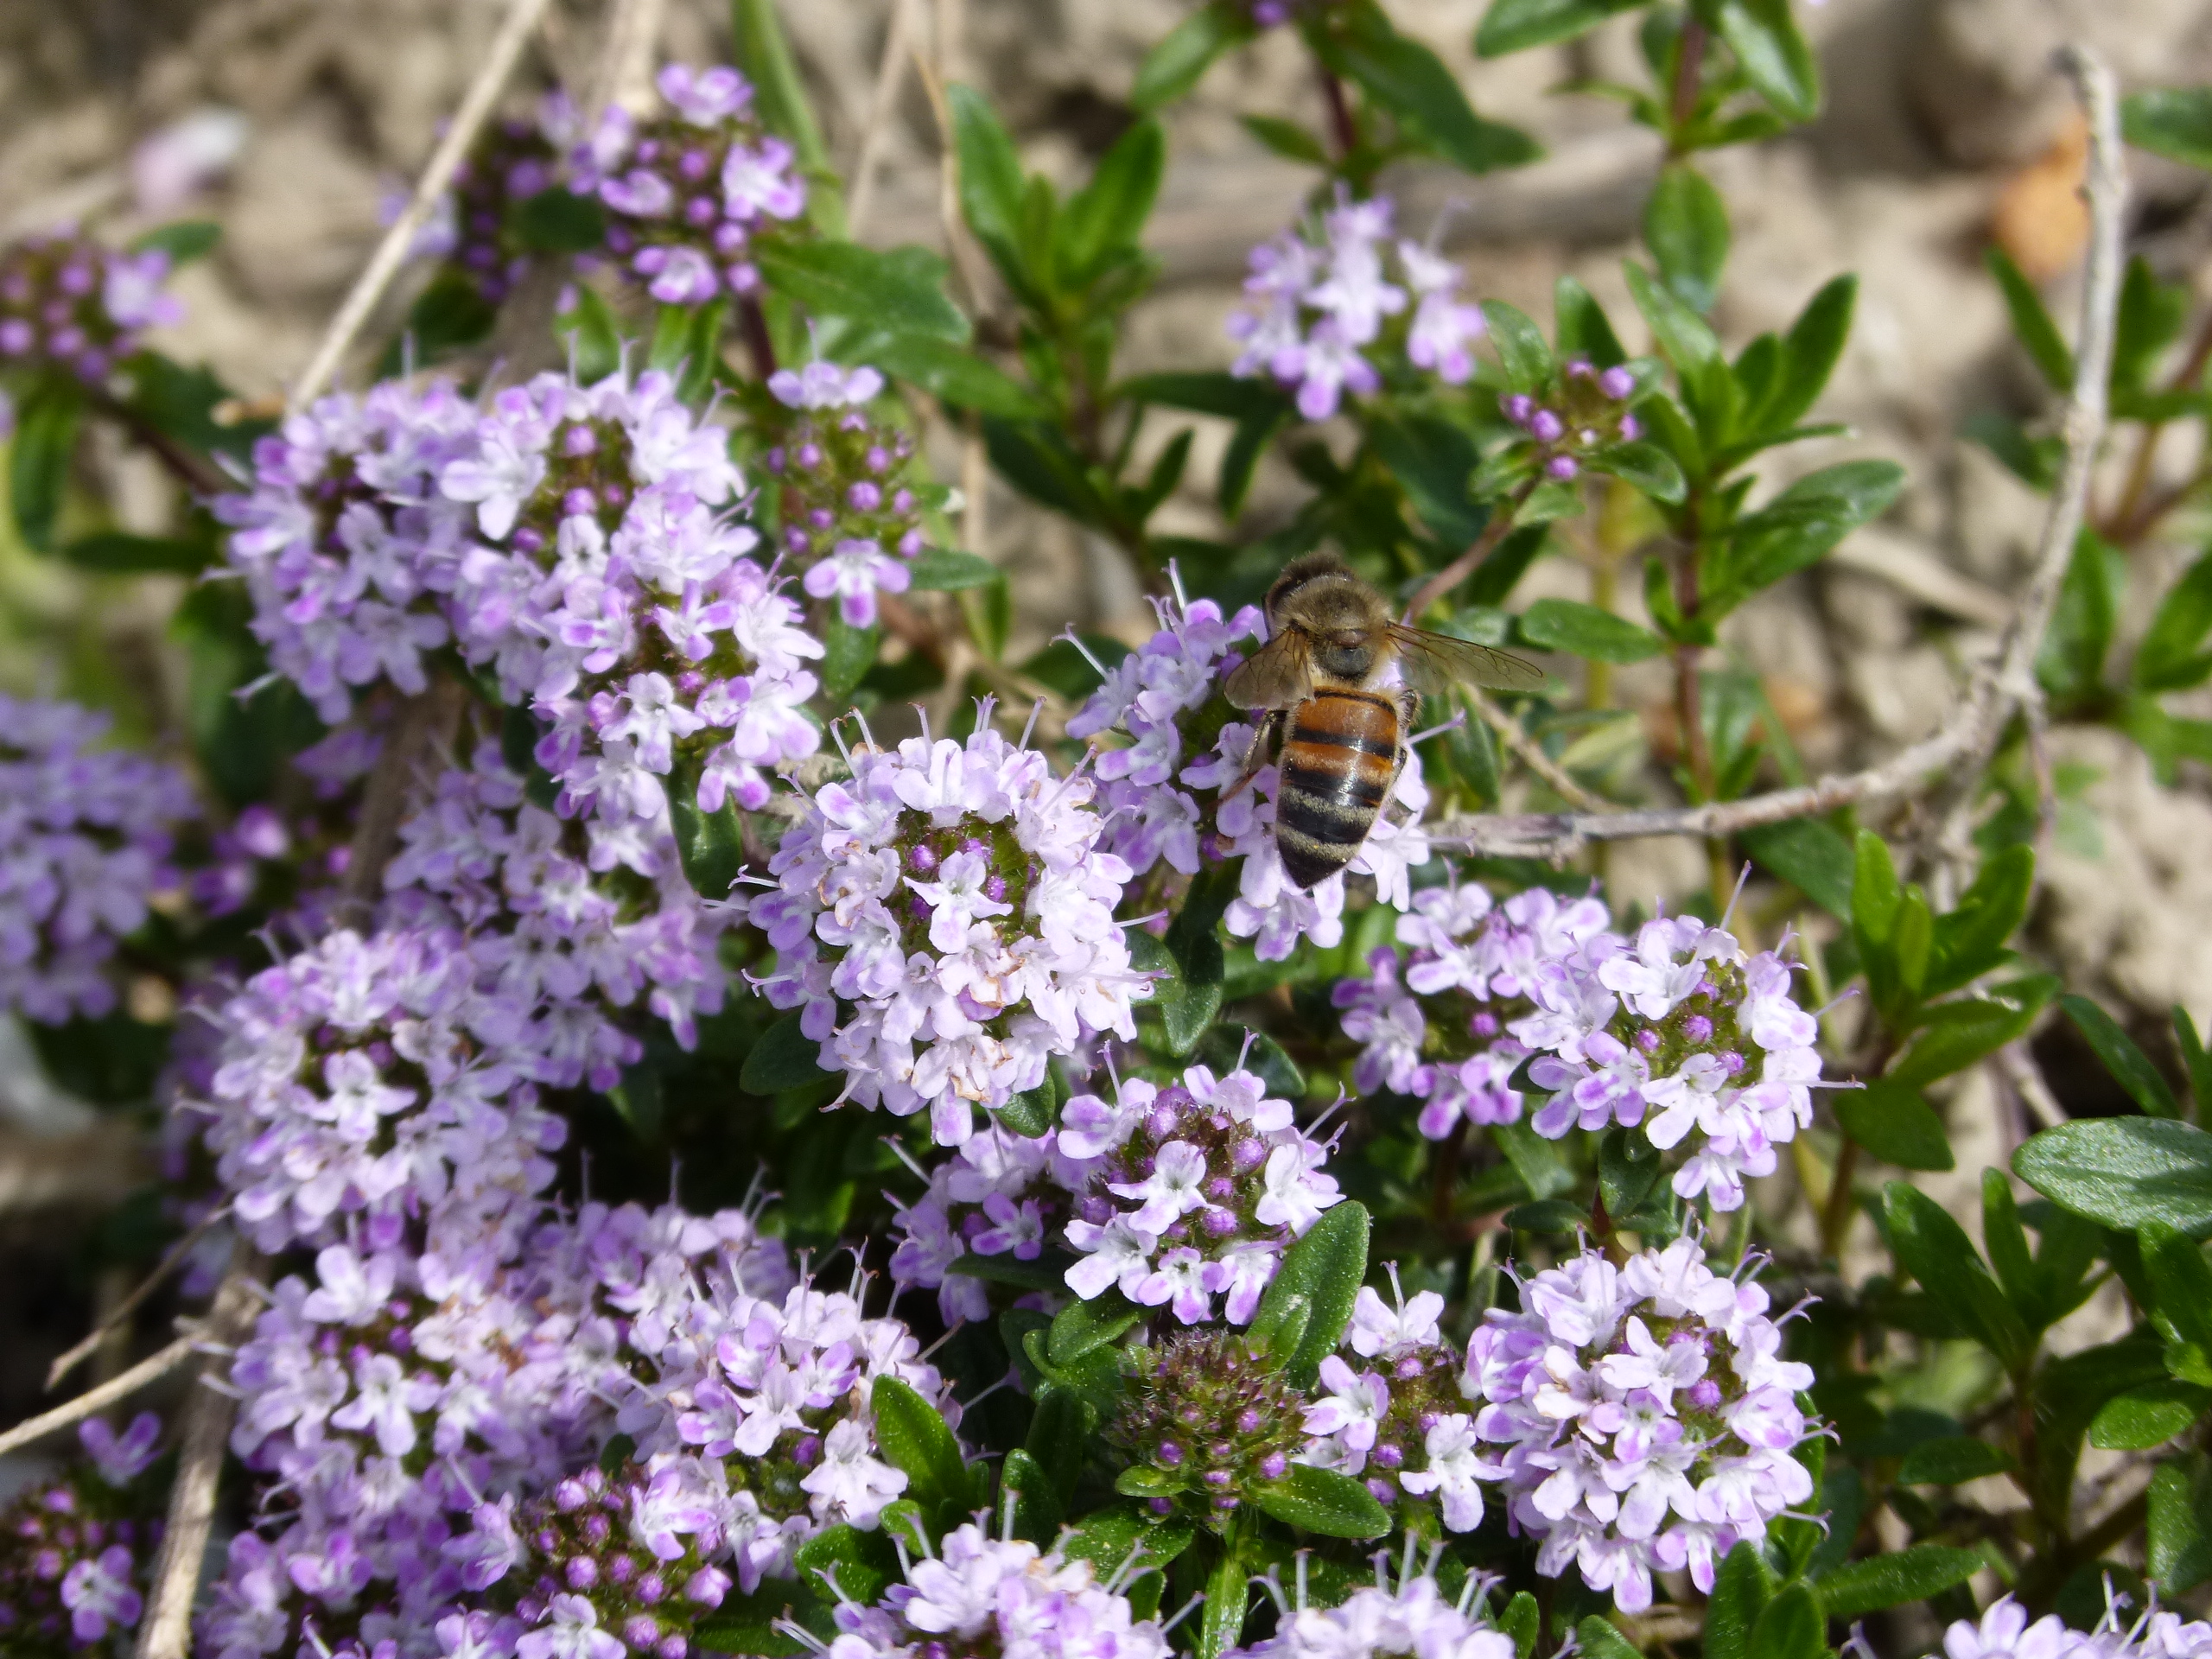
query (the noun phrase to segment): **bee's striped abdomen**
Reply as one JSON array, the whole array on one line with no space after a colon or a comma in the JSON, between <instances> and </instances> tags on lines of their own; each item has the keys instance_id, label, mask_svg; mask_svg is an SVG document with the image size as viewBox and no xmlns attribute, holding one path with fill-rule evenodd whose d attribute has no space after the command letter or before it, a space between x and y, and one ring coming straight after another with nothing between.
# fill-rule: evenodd
<instances>
[{"instance_id":1,"label":"bee's striped abdomen","mask_svg":"<svg viewBox=\"0 0 2212 1659\"><path fill-rule=\"evenodd\" d=\"M1300 888L1309 888L1342 868L1357 855L1386 798L1395 779L1401 738L1399 707L1390 697L1372 691L1319 690L1292 710L1278 758L1281 782L1276 805L1276 840L1287 872Z\"/></svg>"}]
</instances>

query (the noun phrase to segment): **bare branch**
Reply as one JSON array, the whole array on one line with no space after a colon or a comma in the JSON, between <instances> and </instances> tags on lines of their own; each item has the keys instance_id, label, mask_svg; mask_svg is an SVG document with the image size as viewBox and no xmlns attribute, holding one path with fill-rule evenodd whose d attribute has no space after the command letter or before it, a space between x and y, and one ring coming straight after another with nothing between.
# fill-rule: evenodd
<instances>
[{"instance_id":1,"label":"bare branch","mask_svg":"<svg viewBox=\"0 0 2212 1659\"><path fill-rule=\"evenodd\" d=\"M207 1321L205 1340L212 1351L200 1369L199 1382L183 1408L180 1461L136 1653L136 1659L186 1659L190 1647L190 1617L214 1514L216 1494L237 1402L206 1382L247 1331L260 1300L253 1281L259 1258L240 1242Z\"/></svg>"},{"instance_id":2,"label":"bare branch","mask_svg":"<svg viewBox=\"0 0 2212 1659\"><path fill-rule=\"evenodd\" d=\"M1713 837L1862 804L1912 796L1962 779L1967 805L2013 713L2034 693L2033 666L2083 518L2091 471L2104 431L2120 278L2126 188L2120 158L2117 99L2110 72L2093 52L2069 47L2060 59L2089 114L2090 147L2087 190L2092 215L2092 235L2076 356L2077 372L2063 416L2066 455L2037 547L2033 570L2018 600L1995 663L1977 670L1960 702L1937 733L1873 767L1740 800L1688 807L1620 812L1478 817L1440 822L1430 835L1436 844L1461 844L1479 854L1562 860L1590 842L1678 836Z\"/></svg>"},{"instance_id":3,"label":"bare branch","mask_svg":"<svg viewBox=\"0 0 2212 1659\"><path fill-rule=\"evenodd\" d=\"M328 386L342 359L405 259L415 238L440 200L488 116L550 0L512 0L510 10L478 73L420 178L406 207L391 226L334 318L290 393L289 404L296 409L311 402Z\"/></svg>"},{"instance_id":4,"label":"bare branch","mask_svg":"<svg viewBox=\"0 0 2212 1659\"><path fill-rule=\"evenodd\" d=\"M79 1363L94 1353L112 1332L127 1321L146 1298L169 1277L213 1229L230 1218L231 1205L225 1203L177 1242L149 1274L118 1304L93 1332L52 1363L44 1384L49 1393Z\"/></svg>"},{"instance_id":5,"label":"bare branch","mask_svg":"<svg viewBox=\"0 0 2212 1659\"><path fill-rule=\"evenodd\" d=\"M60 1406L30 1419L0 1434L0 1456L4 1456L95 1415L162 1378L190 1359L197 1338L187 1334L111 1380Z\"/></svg>"},{"instance_id":6,"label":"bare branch","mask_svg":"<svg viewBox=\"0 0 2212 1659\"><path fill-rule=\"evenodd\" d=\"M601 65L601 75L585 106L586 118L593 123L608 108L620 107L636 116L647 113L654 105L653 63L667 10L668 0L618 0L607 29Z\"/></svg>"}]
</instances>

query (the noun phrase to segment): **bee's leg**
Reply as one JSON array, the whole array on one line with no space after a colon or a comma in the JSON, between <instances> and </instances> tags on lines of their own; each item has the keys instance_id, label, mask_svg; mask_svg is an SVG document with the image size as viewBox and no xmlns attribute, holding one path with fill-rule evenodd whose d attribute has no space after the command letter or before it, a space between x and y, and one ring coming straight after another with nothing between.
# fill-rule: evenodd
<instances>
[{"instance_id":1,"label":"bee's leg","mask_svg":"<svg viewBox=\"0 0 2212 1659\"><path fill-rule=\"evenodd\" d=\"M1217 802L1217 810L1249 785L1277 747L1288 715L1288 710L1270 711L1259 728L1246 758L1246 766L1243 774L1223 792Z\"/></svg>"}]
</instances>

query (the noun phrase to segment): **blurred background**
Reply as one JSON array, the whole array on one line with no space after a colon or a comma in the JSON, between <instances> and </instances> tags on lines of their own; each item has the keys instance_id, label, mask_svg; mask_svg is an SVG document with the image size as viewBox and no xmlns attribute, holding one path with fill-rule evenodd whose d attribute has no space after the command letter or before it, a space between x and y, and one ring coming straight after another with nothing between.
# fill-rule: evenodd
<instances>
[{"instance_id":1,"label":"blurred background","mask_svg":"<svg viewBox=\"0 0 2212 1659\"><path fill-rule=\"evenodd\" d=\"M1714 322L1730 343L1786 324L1828 276L1862 272L1857 327L1821 414L1852 431L1805 451L1805 467L1869 454L1904 462L1911 480L1897 512L1727 621L1723 646L1753 674L1813 772L1885 755L1937 724L1964 655L2000 626L2043 507L1974 434L2043 408L1982 258L2002 246L2068 318L2088 224L2077 196L2084 139L2050 54L2066 38L2098 47L2129 88L2212 79L2212 4L2204 0L1828 0L1807 17L1825 62L1829 108L1801 134L1713 158L1737 237ZM117 237L177 217L216 221L221 243L175 281L187 316L155 342L178 359L206 362L249 400L280 396L426 156L501 17L493 0L0 0L0 229L9 238L74 220ZM944 247L937 120L907 51L986 91L1022 142L1030 167L1078 176L1131 120L1125 101L1141 54L1187 13L1187 0L793 0L784 14L840 167L872 162L863 240ZM1657 141L1577 82L1637 79L1629 21L1566 48L1478 63L1469 44L1484 0L1398 0L1388 9L1462 76L1481 112L1539 135L1546 159L1490 180L1406 167L1389 178L1405 234L1435 238L1467 267L1473 293L1511 301L1548 323L1554 277L1578 274L1618 316L1632 315L1619 275L1657 159ZM2212 1017L2212 803L2201 767L2159 788L2140 752L2107 728L2058 732L2051 753L2063 807L2034 927L2038 948L2158 1049L2172 1004ZM0 1033L0 1421L37 1409L47 1364L135 1282L130 1269L144 1154L134 1128L99 1120L41 1078L18 1033ZM1124 342L1128 369L1221 367L1248 248L1296 216L1310 173L1266 151L1237 117L1303 111L1319 96L1295 37L1281 30L1230 56L1166 115L1173 150L1153 243L1164 270ZM0 685L70 694L114 709L127 737L161 748L177 728L182 657L167 632L181 582L85 578L0 538ZM993 486L980 552L1007 569L1015 593L1015 659L1068 623L1141 639L1153 623L1116 553ZM2206 175L2133 152L2132 250L2204 298L2212 214ZM510 100L518 113L555 83L583 79L601 27L597 0L559 0ZM116 446L89 457L123 529L157 534L175 502L151 459ZM2119 1109L2116 1087L2063 1021L2050 1024L2037 1052L2061 1103L2077 1116ZM1672 753L1662 664L1623 670L1615 696L1643 716L1606 729L1624 768ZM1657 842L1618 851L1609 872L1616 898L1650 900L1703 880L1694 848ZM669 0L664 54L703 63L729 57L728 11L717 0ZM1208 489L1226 429L1203 435L1185 490L1159 523L1169 533L1219 534ZM1568 532L1523 585L1523 598L1589 596L1592 557ZM2133 593L2163 593L2207 527L2177 516ZM1262 531L1303 493L1288 471L1262 474L1243 529ZM427 264L387 298L383 339L428 272ZM940 470L958 478L958 449L947 438Z\"/></svg>"}]
</instances>

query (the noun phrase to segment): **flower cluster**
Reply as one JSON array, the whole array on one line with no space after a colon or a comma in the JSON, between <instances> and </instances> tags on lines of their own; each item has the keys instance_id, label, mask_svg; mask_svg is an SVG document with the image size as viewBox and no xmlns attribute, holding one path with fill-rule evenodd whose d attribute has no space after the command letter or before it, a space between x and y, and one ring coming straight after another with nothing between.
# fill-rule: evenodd
<instances>
[{"instance_id":1,"label":"flower cluster","mask_svg":"<svg viewBox=\"0 0 2212 1659\"><path fill-rule=\"evenodd\" d=\"M1371 1288L1361 1288L1346 1334L1347 1344L1365 1364L1357 1370L1338 1354L1323 1360L1319 1372L1320 1396L1305 1412L1303 1427L1315 1440L1300 1459L1363 1478L1372 1497L1389 1509L1407 1497L1434 1497L1446 1529L1465 1531L1478 1524L1483 1507L1478 1487L1465 1469L1447 1462L1431 1463L1427 1437L1444 1418L1462 1409L1459 1383L1464 1358L1440 1332L1442 1296L1425 1290L1391 1306Z\"/></svg>"},{"instance_id":2,"label":"flower cluster","mask_svg":"<svg viewBox=\"0 0 2212 1659\"><path fill-rule=\"evenodd\" d=\"M1363 1093L1383 1089L1421 1101L1419 1129L1430 1139L1442 1139L1460 1122L1479 1126L1519 1121L1524 1103L1509 1082L1529 1051L1507 1032L1513 1023L1534 1012L1531 993L1541 964L1570 959L1605 931L1610 916L1594 896L1565 902L1546 888L1529 888L1497 905L1480 884L1456 880L1412 894L1412 912L1399 918L1395 933L1407 955L1385 945L1370 955L1368 977L1339 982L1332 993L1345 1035L1362 1045L1354 1079Z\"/></svg>"},{"instance_id":3,"label":"flower cluster","mask_svg":"<svg viewBox=\"0 0 2212 1659\"><path fill-rule=\"evenodd\" d=\"M120 360L133 353L144 329L181 321L183 308L162 286L169 271L169 255L157 247L130 254L110 249L72 231L22 238L0 254L0 366L57 367L91 383L103 382Z\"/></svg>"},{"instance_id":4,"label":"flower cluster","mask_svg":"<svg viewBox=\"0 0 2212 1659\"><path fill-rule=\"evenodd\" d=\"M817 601L836 600L840 618L850 627L868 627L877 620L877 592L904 593L912 581L906 565L924 547L919 499L904 475L915 452L912 435L871 420L864 407L882 389L882 377L870 367L844 371L828 362L814 362L802 371L781 370L770 378L769 389L780 403L800 413L765 461L779 483L782 551L805 570L804 588Z\"/></svg>"},{"instance_id":5,"label":"flower cluster","mask_svg":"<svg viewBox=\"0 0 2212 1659\"><path fill-rule=\"evenodd\" d=\"M1142 1491L1152 1510L1164 1516L1185 1509L1194 1519L1217 1521L1230 1516L1281 1479L1308 1445L1298 1417L1301 1402L1273 1359L1253 1355L1240 1334L1218 1328L1173 1334L1157 1349L1133 1349L1124 1363L1130 1374L1122 1409L1106 1429L1106 1440L1130 1460L1119 1490Z\"/></svg>"},{"instance_id":6,"label":"flower cluster","mask_svg":"<svg viewBox=\"0 0 2212 1659\"><path fill-rule=\"evenodd\" d=\"M1788 1142L1811 1122L1810 1089L1820 1078L1816 1021L1792 999L1792 964L1775 952L1750 955L1726 929L1686 916L1647 922L1630 941L1600 933L1538 968L1530 994L1537 1011L1511 1026L1512 1035L1538 1057L1528 1070L1532 1084L1552 1095L1531 1121L1537 1133L1556 1140L1578 1124L1587 1130L1639 1123L1655 1147L1671 1150L1696 1129L1703 1138L1673 1179L1674 1192L1688 1200L1703 1192L1718 1211L1742 1206L1746 1177L1772 1173L1776 1144Z\"/></svg>"},{"instance_id":7,"label":"flower cluster","mask_svg":"<svg viewBox=\"0 0 2212 1659\"><path fill-rule=\"evenodd\" d=\"M868 745L851 752L851 780L823 785L783 840L769 867L777 888L750 900L750 915L777 951L776 972L760 986L777 1007L804 1007L802 1031L820 1044L823 1068L847 1072L845 1096L904 1116L927 1109L937 1143L957 1147L975 1132L974 1109L994 1110L1045 1082L1048 1062L1108 1032L1134 1039L1133 999L1150 994L1113 916L1130 868L1101 846L1104 825L1090 805L1095 785L1081 772L1057 779L1042 753L1015 746L991 728L987 701L968 740L910 738L891 751Z\"/></svg>"},{"instance_id":8,"label":"flower cluster","mask_svg":"<svg viewBox=\"0 0 2212 1659\"><path fill-rule=\"evenodd\" d=\"M1171 1649L1157 1620L1137 1618L1116 1578L1102 1584L1095 1580L1090 1563L1014 1539L994 1541L972 1522L947 1532L937 1552L912 1563L905 1583L892 1586L879 1604L868 1607L842 1599L834 1614L840 1634L826 1650L830 1659L942 1659L948 1655L1003 1654L1029 1659L1168 1659Z\"/></svg>"},{"instance_id":9,"label":"flower cluster","mask_svg":"<svg viewBox=\"0 0 2212 1659\"><path fill-rule=\"evenodd\" d=\"M357 690L384 679L409 695L427 688L424 658L451 637L445 607L468 550L467 510L440 493L442 470L475 448L476 411L448 381L432 380L418 389L396 380L381 383L364 397L334 393L289 416L278 430L256 442L246 490L214 499L213 515L233 531L226 542L229 563L245 581L256 610L252 626L276 671L293 682L328 723L346 718Z\"/></svg>"},{"instance_id":10,"label":"flower cluster","mask_svg":"<svg viewBox=\"0 0 2212 1659\"><path fill-rule=\"evenodd\" d=\"M1249 1325L1279 1268L1282 1251L1341 1198L1335 1179L1321 1171L1328 1149L1294 1125L1289 1101L1268 1097L1261 1077L1241 1068L1218 1078L1205 1066L1192 1066L1165 1089L1137 1077L1120 1080L1113 1103L1086 1094L1065 1103L1058 1149L1096 1162L1088 1191L1077 1200L1066 1237L1083 1256L1065 1274L1069 1287L1087 1300L1116 1286L1135 1303L1168 1310L1185 1325L1212 1319L1217 1296L1230 1324Z\"/></svg>"},{"instance_id":11,"label":"flower cluster","mask_svg":"<svg viewBox=\"0 0 2212 1659\"><path fill-rule=\"evenodd\" d=\"M874 1530L884 1508L905 1490L907 1477L880 1458L870 1401L876 1382L890 1377L914 1389L957 1426L960 1410L937 1370L920 1357L918 1342L899 1319L867 1316L856 1285L852 1292L825 1292L810 1284L795 1285L780 1300L744 1294L632 1323L629 1343L651 1366L651 1380L635 1385L619 1420L655 1470L677 1469L671 1482L722 1494L710 1509L714 1535L734 1560L738 1582L748 1594L764 1577L788 1575L796 1548L825 1528L841 1523Z\"/></svg>"},{"instance_id":12,"label":"flower cluster","mask_svg":"<svg viewBox=\"0 0 2212 1659\"><path fill-rule=\"evenodd\" d=\"M213 1015L221 1044L207 1099L186 1103L207 1116L206 1139L243 1230L264 1250L333 1243L354 1217L388 1240L404 1218L429 1206L452 1204L487 1220L506 1214L552 1179L551 1153L565 1140L566 1123L538 1108L536 1083L554 1070L545 1056L550 1036L528 1001L485 992L461 936L430 928L397 928L367 937L343 930L252 977Z\"/></svg>"},{"instance_id":13,"label":"flower cluster","mask_svg":"<svg viewBox=\"0 0 2212 1659\"><path fill-rule=\"evenodd\" d=\"M162 1531L160 1491L144 1476L156 1459L162 1426L151 1414L142 1414L120 1437L102 1420L93 1419L79 1430L86 1458L54 1479L35 1483L0 1508L0 1648L20 1659L54 1659L92 1654L120 1656L130 1650Z\"/></svg>"},{"instance_id":14,"label":"flower cluster","mask_svg":"<svg viewBox=\"0 0 2212 1659\"><path fill-rule=\"evenodd\" d=\"M750 810L767 798L766 767L813 753L820 734L800 709L817 684L803 662L823 653L769 574L745 556L759 538L724 514L743 487L723 430L702 423L678 401L668 375L651 371L633 378L620 372L588 387L552 372L497 394L480 421L477 451L445 467L439 480L446 496L474 503L480 546L455 595L457 638L472 661L494 663L507 699L528 704L547 728L535 752L560 787L562 811L657 821L668 810L672 773L683 797L714 812L731 796Z\"/></svg>"},{"instance_id":15,"label":"flower cluster","mask_svg":"<svg viewBox=\"0 0 2212 1659\"><path fill-rule=\"evenodd\" d=\"M2188 1620L2171 1611L2152 1610L2129 1628L2122 1628L2118 1607L2110 1608L2095 1630L2086 1633L2069 1629L2056 1613L2031 1622L2028 1612L2009 1593L1987 1607L1980 1620L1955 1620L1945 1633L1942 1649L1947 1659L2204 1659L2212 1653L2212 1623Z\"/></svg>"},{"instance_id":16,"label":"flower cluster","mask_svg":"<svg viewBox=\"0 0 2212 1659\"><path fill-rule=\"evenodd\" d=\"M1485 332L1483 312L1459 297L1459 270L1433 250L1408 240L1390 241L1393 204L1387 196L1356 201L1340 187L1337 205L1321 215L1319 236L1305 226L1284 232L1251 250L1245 290L1252 307L1231 317L1229 332L1242 347L1231 372L1244 378L1265 374L1295 390L1298 410L1309 421L1332 416L1345 392L1367 397L1382 388L1382 377L1368 354L1383 344L1387 328L1409 363L1451 385L1465 384L1473 373L1472 344ZM1402 284L1389 277L1392 254Z\"/></svg>"},{"instance_id":17,"label":"flower cluster","mask_svg":"<svg viewBox=\"0 0 2212 1659\"><path fill-rule=\"evenodd\" d=\"M791 146L750 114L753 89L736 70L721 66L702 72L671 64L659 73L658 87L671 114L643 123L619 105L611 108L574 156L572 188L595 196L608 212L607 248L664 304L699 305L724 294L747 296L758 291L760 277L750 255L756 239L798 218L806 206L806 188Z\"/></svg>"},{"instance_id":18,"label":"flower cluster","mask_svg":"<svg viewBox=\"0 0 2212 1659\"><path fill-rule=\"evenodd\" d=\"M1641 436L1640 423L1627 405L1637 391L1637 381L1629 370L1617 365L1599 372L1586 359L1572 359L1564 365L1551 395L1543 402L1524 392L1503 395L1499 406L1509 420L1527 435L1527 459L1548 479L1564 482L1577 477L1588 454L1616 443L1627 443Z\"/></svg>"},{"instance_id":19,"label":"flower cluster","mask_svg":"<svg viewBox=\"0 0 2212 1659\"><path fill-rule=\"evenodd\" d=\"M444 219L433 239L448 270L457 272L490 307L501 304L530 270L535 256L518 241L510 218L514 208L556 186L576 118L573 105L563 94L549 95L536 120L512 117L492 123L455 172Z\"/></svg>"},{"instance_id":20,"label":"flower cluster","mask_svg":"<svg viewBox=\"0 0 2212 1659\"><path fill-rule=\"evenodd\" d=\"M995 1123L969 1136L957 1153L935 1163L924 1175L927 1186L922 1196L893 1209L893 1220L899 1236L890 1263L890 1274L899 1288L935 1289L941 1316L949 1327L963 1319L987 1320L991 1312L987 1287L981 1279L950 1270L963 1255L1009 1256L1017 1262L1036 1261L1047 1243L1059 1238L1072 1213L1074 1196L1087 1188L1098 1160L1071 1155L1057 1130L1035 1137L1020 1135Z\"/></svg>"},{"instance_id":21,"label":"flower cluster","mask_svg":"<svg viewBox=\"0 0 2212 1659\"><path fill-rule=\"evenodd\" d=\"M385 871L387 926L448 926L466 932L486 993L537 1013L547 1082L563 1088L585 1081L604 1091L643 1053L639 1037L620 1011L642 1006L669 1024L683 1047L696 1044L696 1014L720 1010L727 979L715 952L727 912L702 901L685 880L666 820L564 820L524 799L524 785L488 741L479 747L471 769L447 771L398 832L402 848Z\"/></svg>"},{"instance_id":22,"label":"flower cluster","mask_svg":"<svg viewBox=\"0 0 2212 1659\"><path fill-rule=\"evenodd\" d=\"M1687 1567L1699 1588L1710 1592L1717 1564L1738 1541L1763 1541L1768 1524L1812 1496L1812 1478L1791 1453L1808 1433L1796 1395L1813 1384L1810 1368L1780 1357L1783 1337L1762 1287L1713 1274L1696 1240L1687 1236L1618 1267L1594 1249L1522 1283L1520 1312L1492 1309L1470 1341L1463 1389L1475 1412L1444 1416L1427 1433L1431 1477L1442 1483L1476 1478L1501 1483L1512 1523L1541 1540L1537 1570L1556 1577L1573 1561L1592 1589L1611 1592L1624 1612L1649 1605L1652 1572Z\"/></svg>"},{"instance_id":23,"label":"flower cluster","mask_svg":"<svg viewBox=\"0 0 2212 1659\"><path fill-rule=\"evenodd\" d=\"M180 772L143 756L92 747L108 730L108 717L69 702L0 697L0 1009L49 1024L108 1014L118 1000L109 967L122 940L145 922L150 898L180 881L170 864L173 827L199 811L192 791Z\"/></svg>"},{"instance_id":24,"label":"flower cluster","mask_svg":"<svg viewBox=\"0 0 2212 1659\"><path fill-rule=\"evenodd\" d=\"M280 1281L229 1376L241 1400L232 1448L265 1481L263 1525L236 1538L200 1632L204 1649L223 1659L259 1659L312 1628L325 1643L350 1632L369 1651L381 1640L433 1652L432 1632L460 1607L489 1599L512 1611L501 1654L526 1653L533 1624L558 1622L558 1609L529 1595L539 1568L565 1571L556 1516L582 1507L556 1478L601 1457L617 1427L618 1404L637 1390L635 1332L658 1332L790 1284L789 1262L740 1211L709 1217L588 1205L580 1214L493 1234L448 1211L431 1217L416 1247L402 1239L365 1252L340 1243L319 1252L312 1277ZM620 1482L623 1534L652 1564L677 1560L691 1547L671 1535L701 1531L655 1467ZM633 1574L631 1590L650 1603L653 1586Z\"/></svg>"},{"instance_id":25,"label":"flower cluster","mask_svg":"<svg viewBox=\"0 0 2212 1659\"><path fill-rule=\"evenodd\" d=\"M1408 1560L1395 1587L1389 1583L1386 1560L1377 1560L1376 1584L1360 1587L1336 1606L1323 1609L1308 1605L1301 1581L1295 1606L1276 1589L1281 1616L1273 1636L1238 1652L1237 1659L1514 1659L1517 1650L1511 1637L1491 1627L1479 1612L1471 1611L1483 1586L1480 1576L1470 1573L1457 1599L1445 1595L1431 1573L1414 1573Z\"/></svg>"}]
</instances>

